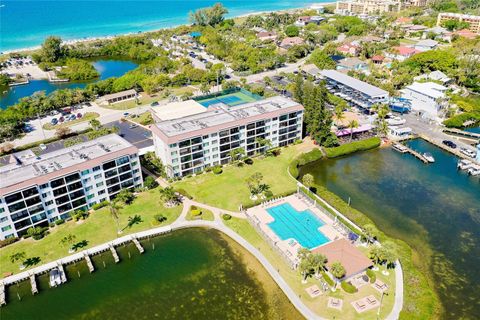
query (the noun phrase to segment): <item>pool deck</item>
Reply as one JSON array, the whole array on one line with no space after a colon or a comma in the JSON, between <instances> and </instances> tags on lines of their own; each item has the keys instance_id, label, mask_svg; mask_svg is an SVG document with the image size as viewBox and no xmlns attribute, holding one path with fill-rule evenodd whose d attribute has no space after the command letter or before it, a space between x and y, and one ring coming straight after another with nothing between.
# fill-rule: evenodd
<instances>
[{"instance_id":1,"label":"pool deck","mask_svg":"<svg viewBox=\"0 0 480 320\"><path fill-rule=\"evenodd\" d=\"M334 221L329 217L311 205L295 195L292 195L268 204L254 207L247 210L247 215L251 216L258 226L271 240L285 255L290 260L293 265L297 265L299 262L297 256L297 252L302 247L297 240L292 238L283 240L267 225L275 220L268 212L267 209L281 205L288 202L296 211L301 212L307 210L309 210L326 224L317 229L332 241L338 239L343 238L342 234L333 228Z\"/></svg>"}]
</instances>

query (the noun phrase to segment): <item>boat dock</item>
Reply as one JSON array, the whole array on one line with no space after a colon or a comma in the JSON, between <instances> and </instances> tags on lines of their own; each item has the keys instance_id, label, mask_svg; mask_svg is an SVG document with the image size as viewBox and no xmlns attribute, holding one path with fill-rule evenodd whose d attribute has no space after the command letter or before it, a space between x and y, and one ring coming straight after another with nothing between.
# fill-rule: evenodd
<instances>
[{"instance_id":1,"label":"boat dock","mask_svg":"<svg viewBox=\"0 0 480 320\"><path fill-rule=\"evenodd\" d=\"M420 138L450 153L462 159L465 159L470 161L478 165L480 165L479 161L478 163L474 158L469 157L461 152L457 149L453 149L447 146L440 142L428 137L429 136L424 135L420 135ZM451 130L453 129L448 129Z\"/></svg>"},{"instance_id":2,"label":"boat dock","mask_svg":"<svg viewBox=\"0 0 480 320\"><path fill-rule=\"evenodd\" d=\"M109 247L115 262L116 263L118 263L120 260L118 254L115 249L115 247L111 244L110 243Z\"/></svg>"},{"instance_id":3,"label":"boat dock","mask_svg":"<svg viewBox=\"0 0 480 320\"><path fill-rule=\"evenodd\" d=\"M0 282L0 306L5 305L6 305L6 299L5 290L5 286L3 282Z\"/></svg>"},{"instance_id":4,"label":"boat dock","mask_svg":"<svg viewBox=\"0 0 480 320\"><path fill-rule=\"evenodd\" d=\"M141 254L144 253L144 249L141 245L137 238L136 237L132 237L132 240L135 245Z\"/></svg>"},{"instance_id":5,"label":"boat dock","mask_svg":"<svg viewBox=\"0 0 480 320\"><path fill-rule=\"evenodd\" d=\"M31 274L30 277L31 290L33 295L34 295L38 293L38 289L35 277L35 274Z\"/></svg>"},{"instance_id":6,"label":"boat dock","mask_svg":"<svg viewBox=\"0 0 480 320\"><path fill-rule=\"evenodd\" d=\"M465 131L459 129L453 128L447 128L442 131L447 134L469 139L474 140L480 141L480 134L478 133L471 132Z\"/></svg>"},{"instance_id":7,"label":"boat dock","mask_svg":"<svg viewBox=\"0 0 480 320\"><path fill-rule=\"evenodd\" d=\"M94 267L90 257L88 253L88 252L84 254L84 258L86 262L89 269L90 274L91 273L94 272Z\"/></svg>"},{"instance_id":8,"label":"boat dock","mask_svg":"<svg viewBox=\"0 0 480 320\"><path fill-rule=\"evenodd\" d=\"M394 149L402 153L408 153L412 155L423 162L424 163L429 163L425 156L405 145L397 143L396 142L393 146Z\"/></svg>"},{"instance_id":9,"label":"boat dock","mask_svg":"<svg viewBox=\"0 0 480 320\"><path fill-rule=\"evenodd\" d=\"M57 264L61 279L62 284L63 283L67 282L66 274L64 270L63 264L60 262Z\"/></svg>"}]
</instances>

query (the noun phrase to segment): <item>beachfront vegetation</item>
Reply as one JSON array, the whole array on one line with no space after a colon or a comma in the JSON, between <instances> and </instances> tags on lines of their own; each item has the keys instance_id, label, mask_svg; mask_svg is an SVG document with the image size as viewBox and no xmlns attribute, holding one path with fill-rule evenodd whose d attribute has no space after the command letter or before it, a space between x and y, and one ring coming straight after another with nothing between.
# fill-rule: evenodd
<instances>
[{"instance_id":1,"label":"beachfront vegetation","mask_svg":"<svg viewBox=\"0 0 480 320\"><path fill-rule=\"evenodd\" d=\"M195 11L190 13L190 22L195 25L204 26L214 26L224 21L224 16L229 12L221 3L217 3L211 7L207 8L199 9Z\"/></svg>"},{"instance_id":2,"label":"beachfront vegetation","mask_svg":"<svg viewBox=\"0 0 480 320\"><path fill-rule=\"evenodd\" d=\"M86 249L117 238L117 231L116 222L112 221L108 206L106 206L91 213L89 218L79 223L72 221L68 221L49 230L49 234L40 240L35 240L31 238L25 239L11 244L3 248L0 252L0 264L2 267L2 272L18 272L18 265L14 264L9 261L9 256L16 252L25 252L27 256L38 255L42 262L45 263L58 259L65 255L65 248L59 245L60 241L69 234L74 235L76 239L87 240ZM118 220L118 225L124 227L132 223L132 225L123 230L123 234L127 234L137 232L148 229L152 227L152 221L155 215L161 215L165 218L155 225L160 225L172 223L180 214L183 206L178 206L171 208L164 208L157 189L141 192L134 201L129 205L123 206L117 210ZM140 222L136 215L141 217L142 222Z\"/></svg>"},{"instance_id":3,"label":"beachfront vegetation","mask_svg":"<svg viewBox=\"0 0 480 320\"><path fill-rule=\"evenodd\" d=\"M328 158L334 158L350 154L355 152L369 150L380 146L381 139L377 137L373 137L367 139L346 143L340 146L336 147L329 148L325 148L325 151Z\"/></svg>"},{"instance_id":4,"label":"beachfront vegetation","mask_svg":"<svg viewBox=\"0 0 480 320\"><path fill-rule=\"evenodd\" d=\"M99 77L99 74L92 64L84 60L71 58L66 61L65 65L57 75L60 78L64 78L73 81L90 80Z\"/></svg>"}]
</instances>

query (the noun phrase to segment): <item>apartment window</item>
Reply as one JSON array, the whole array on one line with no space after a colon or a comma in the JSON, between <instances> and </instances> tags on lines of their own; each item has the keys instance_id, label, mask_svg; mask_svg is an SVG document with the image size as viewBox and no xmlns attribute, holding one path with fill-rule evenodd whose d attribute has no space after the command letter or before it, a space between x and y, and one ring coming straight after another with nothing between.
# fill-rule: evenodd
<instances>
[{"instance_id":1,"label":"apartment window","mask_svg":"<svg viewBox=\"0 0 480 320\"><path fill-rule=\"evenodd\" d=\"M135 161L131 163L132 166L136 166L137 164L137 162Z\"/></svg>"},{"instance_id":2,"label":"apartment window","mask_svg":"<svg viewBox=\"0 0 480 320\"><path fill-rule=\"evenodd\" d=\"M93 194L89 195L87 197L88 200L93 198L95 195Z\"/></svg>"},{"instance_id":3,"label":"apartment window","mask_svg":"<svg viewBox=\"0 0 480 320\"><path fill-rule=\"evenodd\" d=\"M128 156L127 156L120 158L116 160L117 164L117 165L121 165L126 163L130 161L129 160Z\"/></svg>"},{"instance_id":4,"label":"apartment window","mask_svg":"<svg viewBox=\"0 0 480 320\"><path fill-rule=\"evenodd\" d=\"M51 209L47 211L47 214L51 215L52 214L55 212L55 209Z\"/></svg>"},{"instance_id":5,"label":"apartment window","mask_svg":"<svg viewBox=\"0 0 480 320\"><path fill-rule=\"evenodd\" d=\"M39 186L40 189L44 189L48 187L48 184L43 184Z\"/></svg>"},{"instance_id":6,"label":"apartment window","mask_svg":"<svg viewBox=\"0 0 480 320\"><path fill-rule=\"evenodd\" d=\"M89 186L85 188L85 191L89 191L94 187L91 186Z\"/></svg>"},{"instance_id":7,"label":"apartment window","mask_svg":"<svg viewBox=\"0 0 480 320\"><path fill-rule=\"evenodd\" d=\"M9 225L1 228L2 232L5 232L12 229L13 228Z\"/></svg>"},{"instance_id":8,"label":"apartment window","mask_svg":"<svg viewBox=\"0 0 480 320\"><path fill-rule=\"evenodd\" d=\"M5 198L6 203L8 204L19 200L22 199L22 196L20 192L13 194L6 197Z\"/></svg>"},{"instance_id":9,"label":"apartment window","mask_svg":"<svg viewBox=\"0 0 480 320\"><path fill-rule=\"evenodd\" d=\"M105 190L100 190L98 193L98 195L104 194L105 192ZM104 201L104 199L100 200L103 201Z\"/></svg>"},{"instance_id":10,"label":"apartment window","mask_svg":"<svg viewBox=\"0 0 480 320\"><path fill-rule=\"evenodd\" d=\"M94 176L94 179L100 179L102 176L102 174L98 174Z\"/></svg>"},{"instance_id":11,"label":"apartment window","mask_svg":"<svg viewBox=\"0 0 480 320\"><path fill-rule=\"evenodd\" d=\"M0 208L0 213L2 213L6 210L4 208Z\"/></svg>"},{"instance_id":12,"label":"apartment window","mask_svg":"<svg viewBox=\"0 0 480 320\"><path fill-rule=\"evenodd\" d=\"M178 153L177 151L173 151L172 153L171 151L171 156L174 157L176 157Z\"/></svg>"},{"instance_id":13,"label":"apartment window","mask_svg":"<svg viewBox=\"0 0 480 320\"><path fill-rule=\"evenodd\" d=\"M0 219L0 223L2 223L8 220L8 218L7 217L3 217L1 218Z\"/></svg>"},{"instance_id":14,"label":"apartment window","mask_svg":"<svg viewBox=\"0 0 480 320\"><path fill-rule=\"evenodd\" d=\"M80 179L80 174L76 173L71 175L70 175L66 177L65 178L66 183L67 183Z\"/></svg>"},{"instance_id":15,"label":"apartment window","mask_svg":"<svg viewBox=\"0 0 480 320\"><path fill-rule=\"evenodd\" d=\"M25 208L26 206L24 201L20 201L22 202L19 202L15 204L8 206L10 212L12 212Z\"/></svg>"},{"instance_id":16,"label":"apartment window","mask_svg":"<svg viewBox=\"0 0 480 320\"><path fill-rule=\"evenodd\" d=\"M90 171L88 169L83 171L82 170L81 175L85 175L89 174Z\"/></svg>"},{"instance_id":17,"label":"apartment window","mask_svg":"<svg viewBox=\"0 0 480 320\"><path fill-rule=\"evenodd\" d=\"M139 169L134 169L133 172L135 174L139 172ZM178 160L175 160L175 162L178 162Z\"/></svg>"},{"instance_id":18,"label":"apartment window","mask_svg":"<svg viewBox=\"0 0 480 320\"><path fill-rule=\"evenodd\" d=\"M102 182L100 182L96 184L96 187L99 187L104 185L104 183Z\"/></svg>"},{"instance_id":19,"label":"apartment window","mask_svg":"<svg viewBox=\"0 0 480 320\"><path fill-rule=\"evenodd\" d=\"M169 147L172 148L173 148L177 146L176 142L175 144L170 144Z\"/></svg>"},{"instance_id":20,"label":"apartment window","mask_svg":"<svg viewBox=\"0 0 480 320\"><path fill-rule=\"evenodd\" d=\"M91 178L90 177L83 180L84 185L85 184L89 182L90 180L91 182Z\"/></svg>"},{"instance_id":21,"label":"apartment window","mask_svg":"<svg viewBox=\"0 0 480 320\"><path fill-rule=\"evenodd\" d=\"M109 162L108 162L104 164L103 165L103 170L105 170L105 171L112 168L116 166L116 165L115 161L111 161Z\"/></svg>"},{"instance_id":22,"label":"apartment window","mask_svg":"<svg viewBox=\"0 0 480 320\"><path fill-rule=\"evenodd\" d=\"M47 192L42 194L42 198L47 198L51 193L52 192Z\"/></svg>"},{"instance_id":23,"label":"apartment window","mask_svg":"<svg viewBox=\"0 0 480 320\"><path fill-rule=\"evenodd\" d=\"M99 170L100 170L100 166L97 166L93 168L92 171L95 172Z\"/></svg>"},{"instance_id":24,"label":"apartment window","mask_svg":"<svg viewBox=\"0 0 480 320\"><path fill-rule=\"evenodd\" d=\"M50 201L45 202L45 206L48 206L53 204L53 200L48 200Z\"/></svg>"}]
</instances>

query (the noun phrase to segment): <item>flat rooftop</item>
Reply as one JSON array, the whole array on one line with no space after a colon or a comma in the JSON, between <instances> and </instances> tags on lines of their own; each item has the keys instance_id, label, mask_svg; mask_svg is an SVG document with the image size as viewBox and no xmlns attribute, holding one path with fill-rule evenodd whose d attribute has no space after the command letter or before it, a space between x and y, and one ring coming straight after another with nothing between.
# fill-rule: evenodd
<instances>
[{"instance_id":1,"label":"flat rooftop","mask_svg":"<svg viewBox=\"0 0 480 320\"><path fill-rule=\"evenodd\" d=\"M0 159L0 163L3 164L0 168L0 189L4 188L58 171L72 167L106 155L132 147L134 146L116 134L110 134L90 141L84 142L70 147L59 149L54 149L49 152L46 149L43 154L38 156L30 149L5 156Z\"/></svg>"},{"instance_id":2,"label":"flat rooftop","mask_svg":"<svg viewBox=\"0 0 480 320\"><path fill-rule=\"evenodd\" d=\"M296 106L302 106L290 99L280 96L276 96L262 100L243 104L235 106L229 106L223 103L213 104L207 110L205 107L205 112L165 121L157 123L156 126L160 131L168 137L172 137L183 134L203 129L234 123L241 120L271 113L275 113Z\"/></svg>"},{"instance_id":3,"label":"flat rooftop","mask_svg":"<svg viewBox=\"0 0 480 320\"><path fill-rule=\"evenodd\" d=\"M365 82L359 80L337 71L333 70L322 70L321 75L328 78L361 92L371 97L384 96L388 96L388 92L375 86L369 84Z\"/></svg>"},{"instance_id":4,"label":"flat rooftop","mask_svg":"<svg viewBox=\"0 0 480 320\"><path fill-rule=\"evenodd\" d=\"M194 100L185 100L187 101L172 102L165 105L160 106L152 107L151 108L152 113L162 121L166 120L170 120L187 116L204 112L206 111L206 108L198 102Z\"/></svg>"}]
</instances>

